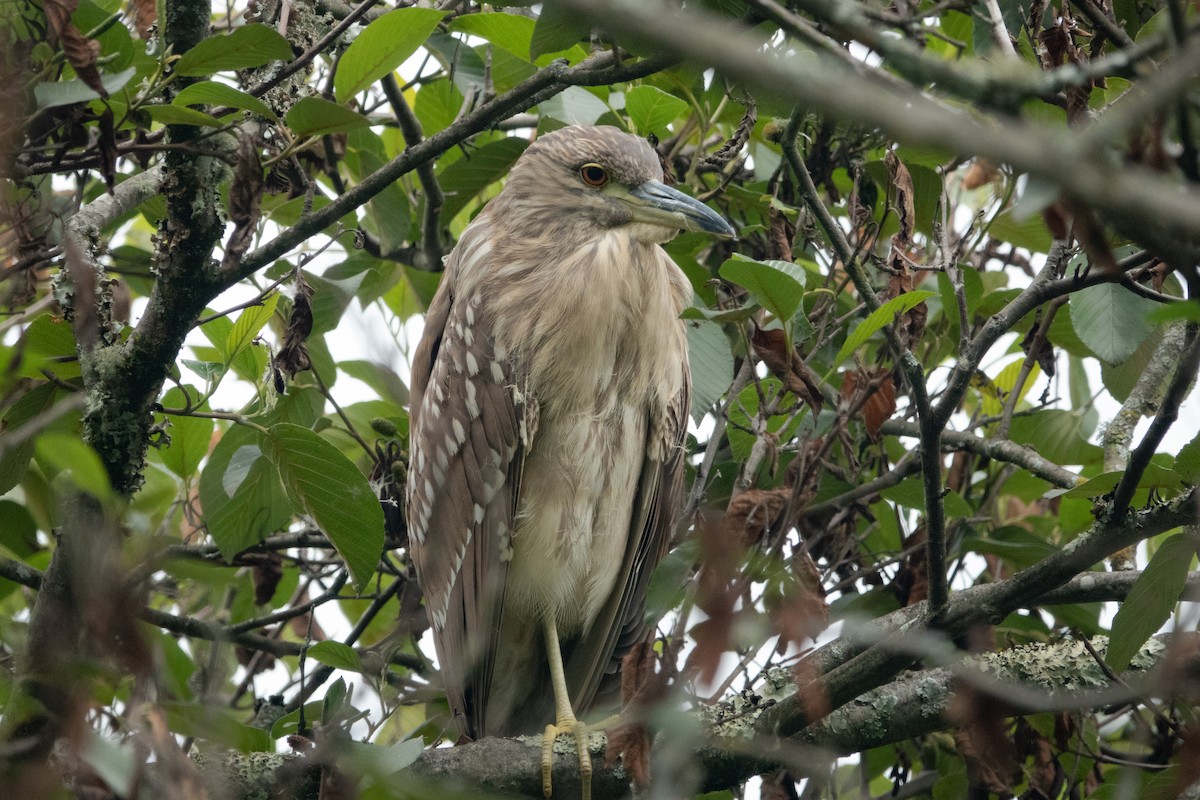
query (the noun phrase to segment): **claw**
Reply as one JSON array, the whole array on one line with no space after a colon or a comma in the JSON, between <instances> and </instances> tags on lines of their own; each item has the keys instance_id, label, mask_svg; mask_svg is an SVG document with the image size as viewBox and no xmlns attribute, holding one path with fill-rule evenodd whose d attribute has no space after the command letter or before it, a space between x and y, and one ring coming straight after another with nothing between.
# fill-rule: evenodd
<instances>
[{"instance_id":1,"label":"claw","mask_svg":"<svg viewBox=\"0 0 1200 800\"><path fill-rule=\"evenodd\" d=\"M542 787L544 796L549 799L553 794L552 779L553 753L558 735L570 735L575 738L580 769L580 776L582 787L582 800L591 800L591 781L593 770L589 748L589 729L586 723L573 718L560 720L555 724L547 725L543 736L541 765L542 769Z\"/></svg>"}]
</instances>

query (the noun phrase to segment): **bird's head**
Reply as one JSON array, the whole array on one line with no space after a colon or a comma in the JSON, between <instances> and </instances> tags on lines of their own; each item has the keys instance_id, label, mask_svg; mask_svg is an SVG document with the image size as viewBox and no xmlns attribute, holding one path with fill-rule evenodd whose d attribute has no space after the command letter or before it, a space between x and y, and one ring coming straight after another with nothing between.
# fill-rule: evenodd
<instances>
[{"instance_id":1,"label":"bird's head","mask_svg":"<svg viewBox=\"0 0 1200 800\"><path fill-rule=\"evenodd\" d=\"M702 232L725 238L736 238L736 232L726 220L699 201L663 183L663 172L658 156L645 140L608 126L589 127L575 126L542 135L527 149L513 169L502 196L506 202L519 206L543 224L558 223L599 233L629 225L632 236L648 244L666 242L683 230Z\"/></svg>"}]
</instances>

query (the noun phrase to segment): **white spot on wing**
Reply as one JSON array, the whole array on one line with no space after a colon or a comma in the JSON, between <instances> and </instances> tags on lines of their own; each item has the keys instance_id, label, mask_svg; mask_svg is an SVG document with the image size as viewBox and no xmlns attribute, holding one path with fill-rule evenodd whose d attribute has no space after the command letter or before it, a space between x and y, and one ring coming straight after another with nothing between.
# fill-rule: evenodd
<instances>
[{"instance_id":1,"label":"white spot on wing","mask_svg":"<svg viewBox=\"0 0 1200 800\"><path fill-rule=\"evenodd\" d=\"M478 373L479 369L478 361L477 360L472 352L466 352L466 363L468 375L474 376Z\"/></svg>"},{"instance_id":2,"label":"white spot on wing","mask_svg":"<svg viewBox=\"0 0 1200 800\"><path fill-rule=\"evenodd\" d=\"M480 415L480 411L477 400L477 392L475 383L469 380L466 384L466 405L468 413L471 419L478 419Z\"/></svg>"}]
</instances>

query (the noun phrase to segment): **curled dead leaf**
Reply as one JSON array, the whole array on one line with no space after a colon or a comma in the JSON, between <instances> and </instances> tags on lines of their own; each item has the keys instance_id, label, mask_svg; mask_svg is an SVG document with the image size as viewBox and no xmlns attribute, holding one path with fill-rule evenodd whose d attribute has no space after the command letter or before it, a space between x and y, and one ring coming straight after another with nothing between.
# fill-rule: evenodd
<instances>
[{"instance_id":1,"label":"curled dead leaf","mask_svg":"<svg viewBox=\"0 0 1200 800\"><path fill-rule=\"evenodd\" d=\"M711 682L715 677L722 655L729 649L735 616L734 609L738 599L737 576L743 550L740 535L730 535L725 519L720 522L699 517L696 522L699 536L701 565L696 578L696 605L708 617L689 631L696 645L687 658L687 670L697 673L701 681Z\"/></svg>"},{"instance_id":2,"label":"curled dead leaf","mask_svg":"<svg viewBox=\"0 0 1200 800\"><path fill-rule=\"evenodd\" d=\"M51 44L60 44L67 60L78 76L86 85L102 97L108 97L107 91L104 87L97 65L100 49L99 43L86 38L75 26L71 19L78 4L78 0L45 0L43 7L47 22L47 33Z\"/></svg>"},{"instance_id":3,"label":"curled dead leaf","mask_svg":"<svg viewBox=\"0 0 1200 800\"><path fill-rule=\"evenodd\" d=\"M791 495L791 487L781 486L770 490L750 489L731 499L726 511L725 520L725 535L740 543L742 547L748 547L757 543L778 516L783 512Z\"/></svg>"},{"instance_id":4,"label":"curled dead leaf","mask_svg":"<svg viewBox=\"0 0 1200 800\"><path fill-rule=\"evenodd\" d=\"M751 339L755 354L787 388L809 406L814 415L820 413L825 399L820 389L820 378L804 361L794 347L789 349L785 332L780 329L762 329L755 324Z\"/></svg>"},{"instance_id":5,"label":"curled dead leaf","mask_svg":"<svg viewBox=\"0 0 1200 800\"><path fill-rule=\"evenodd\" d=\"M859 409L868 434L873 441L879 441L882 424L890 419L897 408L894 378L887 368L876 368L851 371L844 374L841 394L844 404L851 409Z\"/></svg>"},{"instance_id":6,"label":"curled dead leaf","mask_svg":"<svg viewBox=\"0 0 1200 800\"><path fill-rule=\"evenodd\" d=\"M1001 175L1000 169L988 159L976 158L971 163L963 176L962 183L964 189L973 190L998 180Z\"/></svg>"},{"instance_id":7,"label":"curled dead leaf","mask_svg":"<svg viewBox=\"0 0 1200 800\"><path fill-rule=\"evenodd\" d=\"M297 270L292 312L284 332L279 352L274 356L271 367L272 373L275 377L277 391L282 392L284 384L299 372L311 368L311 360L306 347L306 341L312 330L313 324L312 299L314 291L304 278L302 272Z\"/></svg>"},{"instance_id":8,"label":"curled dead leaf","mask_svg":"<svg viewBox=\"0 0 1200 800\"><path fill-rule=\"evenodd\" d=\"M665 673L657 668L659 658L652 641L646 640L634 646L621 661L621 703L623 715L637 717L638 710L646 708L661 700L666 695L667 683ZM606 768L614 766L618 758L629 773L635 786L642 787L649 785L651 738L646 726L633 722L625 722L608 730L605 757Z\"/></svg>"}]
</instances>

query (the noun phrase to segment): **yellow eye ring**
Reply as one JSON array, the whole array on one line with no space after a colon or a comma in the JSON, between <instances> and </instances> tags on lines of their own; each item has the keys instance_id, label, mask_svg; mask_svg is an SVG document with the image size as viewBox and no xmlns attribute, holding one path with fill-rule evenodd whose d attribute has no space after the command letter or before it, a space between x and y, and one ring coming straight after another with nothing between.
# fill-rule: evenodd
<instances>
[{"instance_id":1,"label":"yellow eye ring","mask_svg":"<svg viewBox=\"0 0 1200 800\"><path fill-rule=\"evenodd\" d=\"M581 179L585 184L595 187L601 187L608 183L609 179L609 175L606 169L600 165L595 163L588 163L581 166L579 171Z\"/></svg>"}]
</instances>

